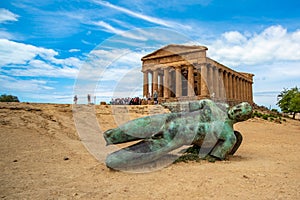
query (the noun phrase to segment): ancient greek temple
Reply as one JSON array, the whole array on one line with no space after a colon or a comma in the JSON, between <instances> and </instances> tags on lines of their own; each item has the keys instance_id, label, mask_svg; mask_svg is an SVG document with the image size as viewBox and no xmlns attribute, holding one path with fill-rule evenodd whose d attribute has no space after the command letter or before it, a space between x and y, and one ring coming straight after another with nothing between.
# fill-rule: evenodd
<instances>
[{"instance_id":1,"label":"ancient greek temple","mask_svg":"<svg viewBox=\"0 0 300 200\"><path fill-rule=\"evenodd\" d=\"M253 103L253 94L252 90L253 78L253 74L235 71L206 56L207 47L203 46L195 46L177 45L171 44L155 51L147 55L142 58L142 71L144 75L143 92L143 96L153 96L155 90L157 91L160 102L168 101L189 100L194 100L208 98L212 99L216 101L229 103L231 105L246 101L246 102Z\"/></svg>"}]
</instances>

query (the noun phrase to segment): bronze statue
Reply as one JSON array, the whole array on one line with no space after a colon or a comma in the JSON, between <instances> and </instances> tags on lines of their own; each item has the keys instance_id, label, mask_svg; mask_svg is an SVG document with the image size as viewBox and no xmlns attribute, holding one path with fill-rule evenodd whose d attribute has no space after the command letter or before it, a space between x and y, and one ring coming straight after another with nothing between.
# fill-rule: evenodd
<instances>
[{"instance_id":1,"label":"bronze statue","mask_svg":"<svg viewBox=\"0 0 300 200\"><path fill-rule=\"evenodd\" d=\"M132 120L122 125L117 128L108 130L104 133L104 137L108 145L121 143L138 140L143 140L135 144L112 153L107 156L106 164L109 168L118 169L125 167L137 166L154 161L171 151L185 145L196 145L205 150L198 156L208 156L221 160L225 159L227 155L233 155L240 145L242 140L242 135L238 132L233 130L233 124L250 118L252 113L252 108L249 103L244 102L230 108L227 104L216 103L208 99L203 100L186 102L175 102L162 104L170 109L171 113L148 116Z\"/></svg>"}]
</instances>

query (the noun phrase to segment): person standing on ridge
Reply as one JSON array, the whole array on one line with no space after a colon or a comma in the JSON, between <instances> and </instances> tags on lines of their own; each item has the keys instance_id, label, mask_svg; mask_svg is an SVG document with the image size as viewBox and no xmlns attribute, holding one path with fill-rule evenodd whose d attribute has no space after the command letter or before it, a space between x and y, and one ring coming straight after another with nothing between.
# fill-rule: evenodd
<instances>
[{"instance_id":1,"label":"person standing on ridge","mask_svg":"<svg viewBox=\"0 0 300 200\"><path fill-rule=\"evenodd\" d=\"M155 105L158 104L158 94L156 90L154 90L153 99L154 97L154 103Z\"/></svg>"}]
</instances>

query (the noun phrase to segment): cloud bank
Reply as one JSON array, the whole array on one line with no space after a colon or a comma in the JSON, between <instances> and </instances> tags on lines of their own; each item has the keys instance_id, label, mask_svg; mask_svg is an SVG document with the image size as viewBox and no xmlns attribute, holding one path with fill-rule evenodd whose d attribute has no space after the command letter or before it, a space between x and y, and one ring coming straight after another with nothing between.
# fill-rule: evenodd
<instances>
[{"instance_id":1,"label":"cloud bank","mask_svg":"<svg viewBox=\"0 0 300 200\"><path fill-rule=\"evenodd\" d=\"M73 57L69 57L64 59L59 59L55 57L59 55L54 49L48 49L27 44L21 43L16 42L5 39L0 39L0 67L3 74L8 74L11 76L43 77L58 77L75 78L78 72L78 70L83 61L82 61L77 58Z\"/></svg>"},{"instance_id":2,"label":"cloud bank","mask_svg":"<svg viewBox=\"0 0 300 200\"><path fill-rule=\"evenodd\" d=\"M275 26L271 26L267 28L260 33L241 33L237 31L226 32L222 34L220 38L211 42L208 46L209 49L208 54L214 59L223 62L230 66L247 65L253 65L267 64L288 61L296 62L300 62L300 29L293 32L288 32L286 29L279 25Z\"/></svg>"}]
</instances>

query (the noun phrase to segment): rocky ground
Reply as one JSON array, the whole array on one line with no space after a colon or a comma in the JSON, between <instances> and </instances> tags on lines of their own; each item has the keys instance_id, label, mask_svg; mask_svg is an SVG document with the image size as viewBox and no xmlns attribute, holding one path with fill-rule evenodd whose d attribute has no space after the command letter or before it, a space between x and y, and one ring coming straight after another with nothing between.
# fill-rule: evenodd
<instances>
[{"instance_id":1,"label":"rocky ground","mask_svg":"<svg viewBox=\"0 0 300 200\"><path fill-rule=\"evenodd\" d=\"M101 138L101 132L125 122L131 119L156 113L169 112L159 106L116 106L112 107L104 105L95 106L77 105L74 116L80 111L86 112L79 118L88 120L78 121L78 118L73 119L72 105L58 104L0 103L0 195L1 199L193 199L300 199L300 163L299 159L300 127L300 121L287 119L280 124L256 118L235 125L235 129L241 132L244 138L242 145L234 156L225 161L219 161L212 163L206 161L172 164L162 169L147 173L131 173L111 171L103 164L101 155L86 149L90 143L86 143L90 138L85 138L77 132L83 127L90 128L95 137ZM96 127L100 132L95 131Z\"/></svg>"}]
</instances>

